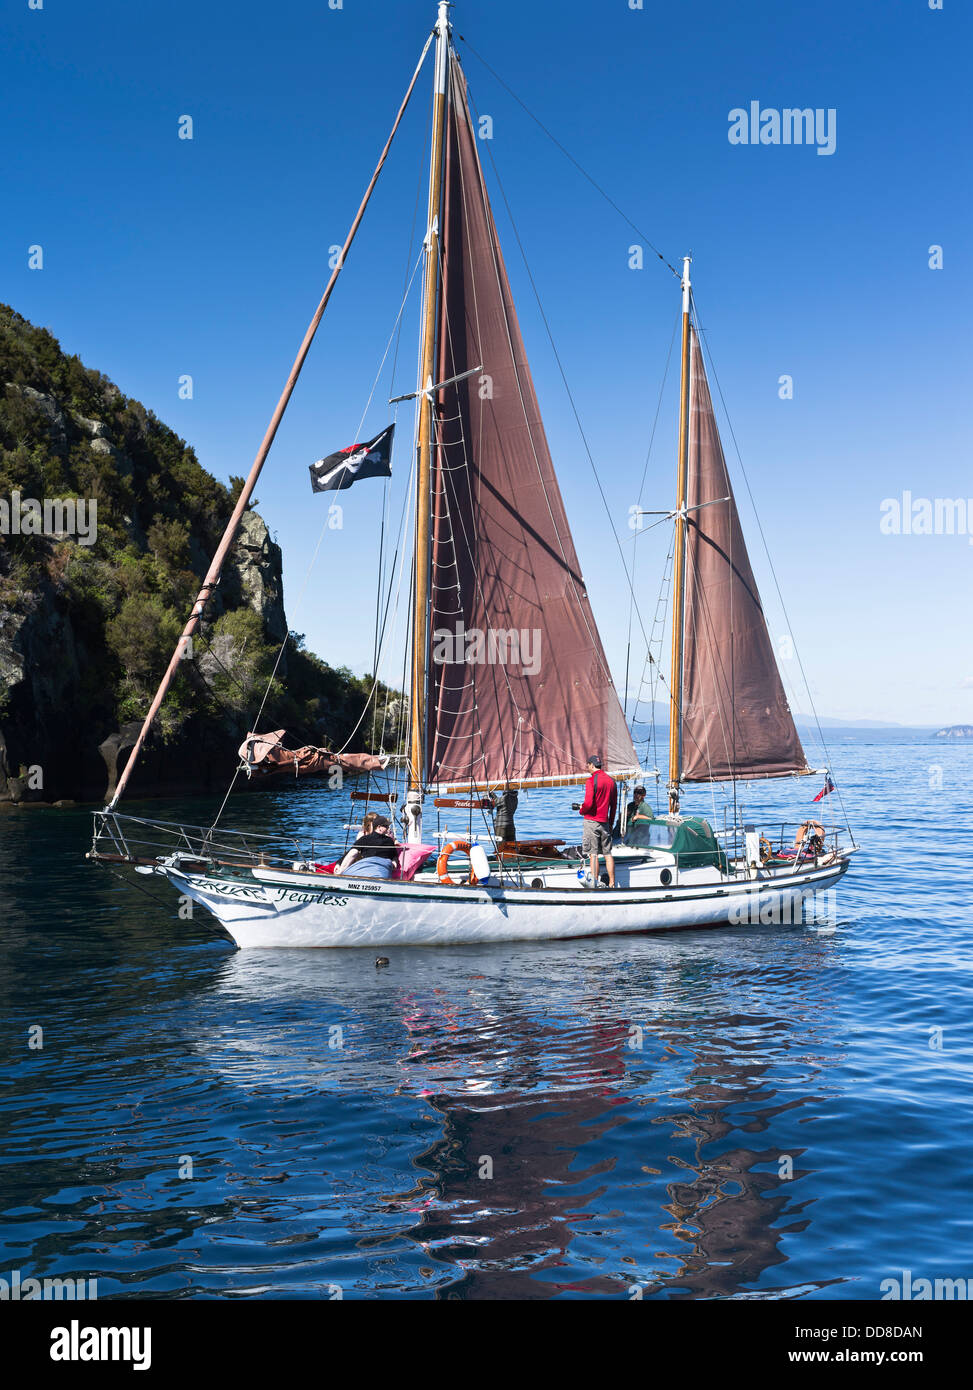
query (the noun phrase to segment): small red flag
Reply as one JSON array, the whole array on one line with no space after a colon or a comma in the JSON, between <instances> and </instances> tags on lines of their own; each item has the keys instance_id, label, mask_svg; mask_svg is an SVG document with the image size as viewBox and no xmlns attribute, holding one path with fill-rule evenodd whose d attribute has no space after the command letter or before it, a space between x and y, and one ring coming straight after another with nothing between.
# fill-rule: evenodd
<instances>
[{"instance_id":1,"label":"small red flag","mask_svg":"<svg viewBox=\"0 0 973 1390\"><path fill-rule=\"evenodd\" d=\"M830 775L827 775L824 788L813 798L813 802L818 802L836 789Z\"/></svg>"}]
</instances>

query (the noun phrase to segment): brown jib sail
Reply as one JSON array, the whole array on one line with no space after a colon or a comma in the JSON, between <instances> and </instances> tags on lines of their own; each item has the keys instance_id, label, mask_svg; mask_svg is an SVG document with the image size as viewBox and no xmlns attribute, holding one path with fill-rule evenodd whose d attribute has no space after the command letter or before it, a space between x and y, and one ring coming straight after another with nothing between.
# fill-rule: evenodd
<instances>
[{"instance_id":1,"label":"brown jib sail","mask_svg":"<svg viewBox=\"0 0 973 1390\"><path fill-rule=\"evenodd\" d=\"M427 730L427 778L430 783L494 785L509 781L582 777L587 756L598 750L608 771L636 770L638 761L596 628L552 464L478 156L461 68L451 57L446 143L438 381L444 381L482 365L482 372L440 390L437 402L438 442L433 465L432 575Z\"/></svg>"},{"instance_id":2,"label":"brown jib sail","mask_svg":"<svg viewBox=\"0 0 973 1390\"><path fill-rule=\"evenodd\" d=\"M722 449L697 336L691 329L690 402L687 513L685 632L682 691L682 752L681 781L710 781L779 776L810 771L786 698L748 556Z\"/></svg>"}]
</instances>

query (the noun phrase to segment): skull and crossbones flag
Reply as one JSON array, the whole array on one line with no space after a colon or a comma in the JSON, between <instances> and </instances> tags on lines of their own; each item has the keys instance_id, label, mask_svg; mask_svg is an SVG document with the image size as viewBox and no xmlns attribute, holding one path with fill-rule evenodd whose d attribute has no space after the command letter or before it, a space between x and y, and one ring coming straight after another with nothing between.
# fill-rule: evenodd
<instances>
[{"instance_id":1,"label":"skull and crossbones flag","mask_svg":"<svg viewBox=\"0 0 973 1390\"><path fill-rule=\"evenodd\" d=\"M309 468L313 493L344 489L363 478L391 476L391 455L395 424L389 426L371 441L352 445L315 462Z\"/></svg>"}]
</instances>

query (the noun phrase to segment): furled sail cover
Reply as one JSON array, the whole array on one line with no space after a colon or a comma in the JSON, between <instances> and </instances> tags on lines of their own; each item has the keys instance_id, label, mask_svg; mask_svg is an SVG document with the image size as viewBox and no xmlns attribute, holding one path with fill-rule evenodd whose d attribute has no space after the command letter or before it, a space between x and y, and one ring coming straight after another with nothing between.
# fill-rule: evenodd
<instances>
[{"instance_id":1,"label":"furled sail cover","mask_svg":"<svg viewBox=\"0 0 973 1390\"><path fill-rule=\"evenodd\" d=\"M783 688L746 548L722 449L697 336L692 332L687 508L729 497L729 502L688 511L683 684L682 781L709 781L778 776L809 771Z\"/></svg>"},{"instance_id":2,"label":"furled sail cover","mask_svg":"<svg viewBox=\"0 0 973 1390\"><path fill-rule=\"evenodd\" d=\"M482 365L482 372L439 391L439 443L433 475L432 575L427 756L429 783L497 784L515 780L582 776L587 756L599 751L607 770L635 770L638 761L611 677L584 585L547 444L472 131L464 76L454 57L451 66L444 194L439 382Z\"/></svg>"}]
</instances>

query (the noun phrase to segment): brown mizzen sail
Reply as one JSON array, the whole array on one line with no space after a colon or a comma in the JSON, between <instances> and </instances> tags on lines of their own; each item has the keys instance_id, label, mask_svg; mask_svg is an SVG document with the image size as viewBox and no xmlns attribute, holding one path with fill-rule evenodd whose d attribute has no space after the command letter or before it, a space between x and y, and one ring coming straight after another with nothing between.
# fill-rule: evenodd
<instances>
[{"instance_id":1,"label":"brown mizzen sail","mask_svg":"<svg viewBox=\"0 0 973 1390\"><path fill-rule=\"evenodd\" d=\"M779 776L810 771L786 698L748 556L727 470L696 332L690 329L690 406L687 505L687 562L682 709L682 781L711 781Z\"/></svg>"},{"instance_id":2,"label":"brown mizzen sail","mask_svg":"<svg viewBox=\"0 0 973 1390\"><path fill-rule=\"evenodd\" d=\"M447 119L438 380L442 382L482 364L482 372L441 390L437 404L439 443L433 474L431 633L428 693L427 775L430 783L492 785L524 780L583 777L587 755L598 750L608 771L635 771L638 761L612 680L590 606L556 480L479 161L461 68L451 57L449 114Z\"/></svg>"}]
</instances>

